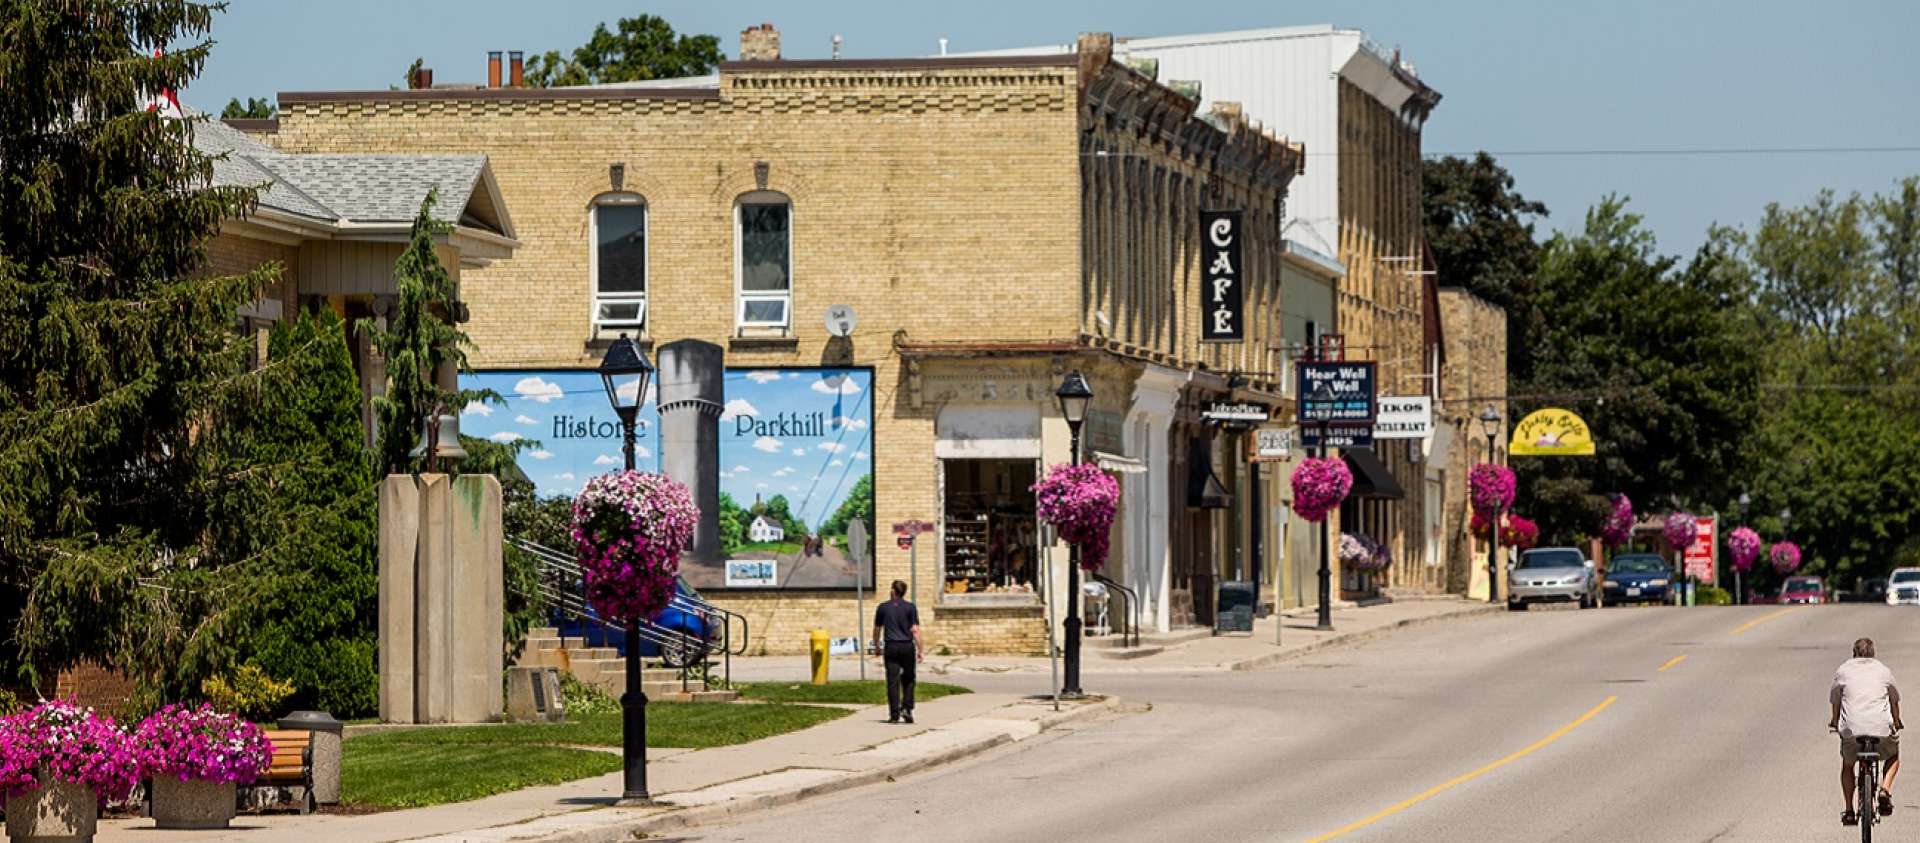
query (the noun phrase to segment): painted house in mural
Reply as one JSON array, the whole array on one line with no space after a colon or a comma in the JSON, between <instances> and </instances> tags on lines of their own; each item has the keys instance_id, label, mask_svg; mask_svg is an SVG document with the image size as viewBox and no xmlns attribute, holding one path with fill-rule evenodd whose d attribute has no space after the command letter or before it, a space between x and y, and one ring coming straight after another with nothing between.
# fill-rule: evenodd
<instances>
[{"instance_id":1,"label":"painted house in mural","mask_svg":"<svg viewBox=\"0 0 1920 843\"><path fill-rule=\"evenodd\" d=\"M755 543L770 543L783 541L785 537L785 531L781 526L771 521L765 516L756 516L748 529L749 540Z\"/></svg>"},{"instance_id":2,"label":"painted house in mural","mask_svg":"<svg viewBox=\"0 0 1920 843\"><path fill-rule=\"evenodd\" d=\"M487 86L282 93L273 144L295 153L484 154L514 210L521 245L513 258L464 275L475 374L462 385L494 387L508 402L462 414L465 433L538 442L519 462L545 493L563 493L618 460L617 430L593 370L610 341L625 332L653 354L670 341L698 338L725 350L725 400L717 413L723 514L762 495L774 520L813 536L764 576L722 578L700 566L687 575L716 603L747 616L771 653L802 650L811 627L854 635L847 589L913 580L930 644L964 652L1042 652L1049 600L1064 581L1065 548L1042 545L1030 487L1047 465L1068 460L1069 434L1053 393L1067 371L1084 371L1096 394L1083 435L1086 458L1122 475L1126 495L1106 574L1139 592L1147 626L1208 622L1213 578L1187 575L1242 546L1231 530L1250 521L1256 507L1221 490L1245 433L1203 417L1211 401L1257 401L1284 415L1281 211L1305 150L1113 60L1111 36L1085 35L1072 55L787 61L770 26L743 32L740 56L708 77L545 89ZM1242 293L1231 316L1244 323L1239 342L1202 343L1202 210L1239 212ZM872 536L911 520L938 525L913 551L879 541L855 571L843 537L854 519ZM658 466L658 428L642 429L640 465ZM825 321L832 305L850 306L857 320Z\"/></svg>"}]
</instances>

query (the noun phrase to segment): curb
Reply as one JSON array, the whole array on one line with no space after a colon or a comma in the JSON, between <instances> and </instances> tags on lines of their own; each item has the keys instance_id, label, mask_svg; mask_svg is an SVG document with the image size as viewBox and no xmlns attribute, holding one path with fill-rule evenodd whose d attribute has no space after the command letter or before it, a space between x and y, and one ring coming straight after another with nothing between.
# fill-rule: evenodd
<instances>
[{"instance_id":1,"label":"curb","mask_svg":"<svg viewBox=\"0 0 1920 843\"><path fill-rule=\"evenodd\" d=\"M878 783L958 761L1010 743L1024 740L1058 727L1122 709L1122 700L1110 695L1098 701L1081 704L1072 709L1046 715L1035 721L1037 732L1018 738L1005 732L990 734L933 755L910 759L863 771L851 772L831 780L789 790L683 809L668 807L660 813L640 818L613 822L595 828L558 831L548 834L512 838L529 843L617 843L639 839L648 835L710 823L827 794Z\"/></svg>"},{"instance_id":2,"label":"curb","mask_svg":"<svg viewBox=\"0 0 1920 843\"><path fill-rule=\"evenodd\" d=\"M1481 605L1446 614L1406 619L1360 632L1338 635L1292 650L1265 655L1226 664L1225 669L1233 671L1251 671L1270 667L1330 649L1374 640L1399 630L1433 623L1488 615L1505 610L1501 605Z\"/></svg>"}]
</instances>

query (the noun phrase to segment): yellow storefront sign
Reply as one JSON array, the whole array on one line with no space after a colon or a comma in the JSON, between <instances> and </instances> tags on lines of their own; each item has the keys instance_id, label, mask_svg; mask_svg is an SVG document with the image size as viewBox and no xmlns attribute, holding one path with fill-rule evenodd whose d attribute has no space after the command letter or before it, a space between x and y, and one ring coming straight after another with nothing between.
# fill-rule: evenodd
<instances>
[{"instance_id":1,"label":"yellow storefront sign","mask_svg":"<svg viewBox=\"0 0 1920 843\"><path fill-rule=\"evenodd\" d=\"M1596 453L1590 430L1580 417L1571 411L1557 408L1545 408L1527 415L1514 427L1508 453L1517 456L1590 456Z\"/></svg>"}]
</instances>

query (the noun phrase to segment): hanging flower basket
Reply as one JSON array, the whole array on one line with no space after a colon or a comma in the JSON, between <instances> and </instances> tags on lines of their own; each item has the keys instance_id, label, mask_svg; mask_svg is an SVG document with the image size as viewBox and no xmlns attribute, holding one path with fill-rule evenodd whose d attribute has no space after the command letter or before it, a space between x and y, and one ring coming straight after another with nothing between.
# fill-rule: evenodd
<instances>
[{"instance_id":1,"label":"hanging flower basket","mask_svg":"<svg viewBox=\"0 0 1920 843\"><path fill-rule=\"evenodd\" d=\"M99 806L110 800L125 800L138 779L138 763L125 730L92 709L64 701L50 701L0 720L0 790L6 797L7 833L13 841L93 839Z\"/></svg>"},{"instance_id":2,"label":"hanging flower basket","mask_svg":"<svg viewBox=\"0 0 1920 843\"><path fill-rule=\"evenodd\" d=\"M1760 552L1762 542L1757 533L1748 527L1743 526L1732 530L1727 540L1733 569L1743 573L1750 571Z\"/></svg>"},{"instance_id":3,"label":"hanging flower basket","mask_svg":"<svg viewBox=\"0 0 1920 843\"><path fill-rule=\"evenodd\" d=\"M1790 541L1783 541L1772 544L1769 553L1772 564L1776 572L1782 574L1788 574L1798 569L1801 562L1801 551L1798 545Z\"/></svg>"},{"instance_id":4,"label":"hanging flower basket","mask_svg":"<svg viewBox=\"0 0 1920 843\"><path fill-rule=\"evenodd\" d=\"M1339 560L1343 569L1362 571L1376 571L1386 568L1391 562L1391 555L1369 537L1362 534L1342 533L1339 540L1338 549Z\"/></svg>"},{"instance_id":5,"label":"hanging flower basket","mask_svg":"<svg viewBox=\"0 0 1920 843\"><path fill-rule=\"evenodd\" d=\"M1293 510L1305 520L1311 522L1320 522L1343 502L1352 488L1353 478L1350 470L1342 459L1328 458L1306 458L1292 471Z\"/></svg>"},{"instance_id":6,"label":"hanging flower basket","mask_svg":"<svg viewBox=\"0 0 1920 843\"><path fill-rule=\"evenodd\" d=\"M576 551L584 574L587 599L602 618L621 621L652 620L666 607L674 594L680 555L690 544L700 516L687 488L661 474L623 470L592 478L575 501L572 528Z\"/></svg>"},{"instance_id":7,"label":"hanging flower basket","mask_svg":"<svg viewBox=\"0 0 1920 843\"><path fill-rule=\"evenodd\" d=\"M1610 510L1603 521L1600 532L1604 543L1610 548L1619 548L1629 543L1632 537L1634 518L1632 502L1624 493L1613 496Z\"/></svg>"},{"instance_id":8,"label":"hanging flower basket","mask_svg":"<svg viewBox=\"0 0 1920 843\"><path fill-rule=\"evenodd\" d=\"M1663 525L1663 535L1669 546L1678 552L1690 548L1697 540L1697 521L1693 515L1682 512L1675 512L1666 516Z\"/></svg>"},{"instance_id":9,"label":"hanging flower basket","mask_svg":"<svg viewBox=\"0 0 1920 843\"><path fill-rule=\"evenodd\" d=\"M1031 487L1036 499L1036 514L1055 528L1062 540L1080 547L1080 566L1086 570L1098 570L1108 556L1111 528L1119 502L1119 486L1112 476L1094 464L1058 464L1049 468L1045 476Z\"/></svg>"},{"instance_id":10,"label":"hanging flower basket","mask_svg":"<svg viewBox=\"0 0 1920 843\"><path fill-rule=\"evenodd\" d=\"M253 782L270 764L272 746L258 726L241 718L217 711L205 703L196 708L171 704L142 721L133 736L142 776L153 783L153 816L159 829L223 829L234 816L236 786Z\"/></svg>"},{"instance_id":11,"label":"hanging flower basket","mask_svg":"<svg viewBox=\"0 0 1920 843\"><path fill-rule=\"evenodd\" d=\"M1538 539L1539 530L1537 524L1529 519L1518 515L1510 515L1501 529L1501 542L1503 546L1520 550L1524 550L1534 547Z\"/></svg>"},{"instance_id":12,"label":"hanging flower basket","mask_svg":"<svg viewBox=\"0 0 1920 843\"><path fill-rule=\"evenodd\" d=\"M1504 466L1483 463L1475 465L1469 474L1470 498L1473 509L1477 512L1488 512L1510 508L1515 500L1517 485L1517 480L1512 470Z\"/></svg>"}]
</instances>

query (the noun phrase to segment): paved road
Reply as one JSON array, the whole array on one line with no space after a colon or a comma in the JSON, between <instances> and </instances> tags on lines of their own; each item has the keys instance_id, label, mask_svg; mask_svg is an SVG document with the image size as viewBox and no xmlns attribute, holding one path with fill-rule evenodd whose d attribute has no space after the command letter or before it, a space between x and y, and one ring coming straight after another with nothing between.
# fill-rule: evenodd
<instances>
[{"instance_id":1,"label":"paved road","mask_svg":"<svg viewBox=\"0 0 1920 843\"><path fill-rule=\"evenodd\" d=\"M685 834L700 841L889 840L907 841L1232 840L1611 841L1853 840L1859 832L1838 825L1837 743L1825 732L1827 681L1858 635L1873 636L1895 674L1920 687L1920 613L1875 605L1534 611L1438 624L1267 672L1181 676L1100 677L1093 689L1153 703L1150 712L1087 725L950 767ZM1880 829L1883 840L1920 840L1920 777L1900 782L1897 813ZM1004 690L1031 678L980 681Z\"/></svg>"}]
</instances>

